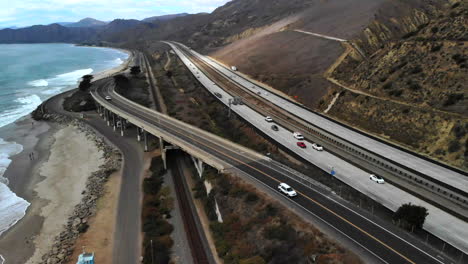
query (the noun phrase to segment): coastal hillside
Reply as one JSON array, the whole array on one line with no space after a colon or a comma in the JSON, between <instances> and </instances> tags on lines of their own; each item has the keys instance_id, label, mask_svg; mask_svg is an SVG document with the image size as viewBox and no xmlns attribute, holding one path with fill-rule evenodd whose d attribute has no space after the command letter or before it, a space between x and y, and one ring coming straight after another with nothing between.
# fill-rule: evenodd
<instances>
[{"instance_id":1,"label":"coastal hillside","mask_svg":"<svg viewBox=\"0 0 468 264\"><path fill-rule=\"evenodd\" d=\"M468 3L464 1L452 1L444 5L427 5L424 12L419 9L413 9L400 19L396 20L381 18L373 21L355 41L366 54L367 58L356 56L347 56L331 75L329 79L342 86L331 91L324 99L322 107L324 110L338 91L340 95L329 113L333 117L358 127L380 135L415 150L464 169L468 168L467 159L468 97L468 35L467 26Z\"/></svg>"}]
</instances>

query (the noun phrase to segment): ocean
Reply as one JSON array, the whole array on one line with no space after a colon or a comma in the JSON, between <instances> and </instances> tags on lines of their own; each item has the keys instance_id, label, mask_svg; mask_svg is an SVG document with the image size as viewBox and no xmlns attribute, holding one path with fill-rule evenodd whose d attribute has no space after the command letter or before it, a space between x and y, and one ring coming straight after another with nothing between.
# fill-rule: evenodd
<instances>
[{"instance_id":1,"label":"ocean","mask_svg":"<svg viewBox=\"0 0 468 264\"><path fill-rule=\"evenodd\" d=\"M105 48L81 47L70 44L0 44L0 128L12 123L31 112L45 100L52 96L75 87L78 81L83 75L96 73L119 66L127 59L128 54L117 50ZM11 162L10 158L24 150L20 144L5 141L0 133L0 235L7 230L23 217L30 203L18 196L8 188L8 180L2 176ZM0 263L4 262L0 255Z\"/></svg>"}]
</instances>

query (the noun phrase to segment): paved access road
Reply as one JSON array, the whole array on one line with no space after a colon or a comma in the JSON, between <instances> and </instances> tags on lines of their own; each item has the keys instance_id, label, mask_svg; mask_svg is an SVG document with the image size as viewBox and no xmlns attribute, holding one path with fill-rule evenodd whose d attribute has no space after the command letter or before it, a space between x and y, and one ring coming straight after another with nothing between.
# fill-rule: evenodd
<instances>
[{"instance_id":1,"label":"paved access road","mask_svg":"<svg viewBox=\"0 0 468 264\"><path fill-rule=\"evenodd\" d=\"M134 137L122 137L118 134L114 132L112 128L107 126L105 122L95 113L93 116L82 120L92 127L120 150L124 158L123 163L121 186L117 208L116 224L114 238L113 263L120 264L134 264L138 263L141 255L141 240L140 236L141 230L141 198L142 192L141 188L143 163L143 149L136 141ZM80 118L78 114L73 114L62 109L62 100L70 93L64 93L50 99L46 104L47 110L76 118ZM107 80L101 80L96 83L104 86L109 83Z\"/></svg>"},{"instance_id":2,"label":"paved access road","mask_svg":"<svg viewBox=\"0 0 468 264\"><path fill-rule=\"evenodd\" d=\"M402 239L400 232L391 226L383 227L342 205L317 189L307 187L291 180L294 176L295 172L266 159L262 160L238 149L232 145L226 146L223 139L214 140L212 136L208 139L196 131L192 131L187 127L173 121L163 115L155 115L150 112L146 111L144 107L137 107L124 99L118 97L111 91L104 89L100 89L92 95L99 97L101 104L111 106L132 117L164 131L197 149L211 154L231 166L225 166L229 170L240 171L252 177L271 188L275 188L279 182L288 182L301 194L293 201L309 214L321 219L333 227L347 239L359 245L373 255L376 263L444 263L433 257L437 254L418 242L410 238ZM103 98L109 94L113 100L106 102Z\"/></svg>"}]
</instances>

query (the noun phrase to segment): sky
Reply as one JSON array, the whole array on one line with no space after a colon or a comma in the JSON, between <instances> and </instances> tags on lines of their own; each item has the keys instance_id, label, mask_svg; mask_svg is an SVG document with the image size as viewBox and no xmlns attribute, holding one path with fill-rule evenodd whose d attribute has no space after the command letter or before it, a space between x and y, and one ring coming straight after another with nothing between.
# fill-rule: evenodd
<instances>
[{"instance_id":1,"label":"sky","mask_svg":"<svg viewBox=\"0 0 468 264\"><path fill-rule=\"evenodd\" d=\"M217 8L230 0L0 0L0 28L9 27L23 27L40 24L45 25L57 22L75 22L86 17L90 17L104 21L110 21L117 18L134 19L142 19L147 17L170 14L181 13L188 13L211 12Z\"/></svg>"}]
</instances>

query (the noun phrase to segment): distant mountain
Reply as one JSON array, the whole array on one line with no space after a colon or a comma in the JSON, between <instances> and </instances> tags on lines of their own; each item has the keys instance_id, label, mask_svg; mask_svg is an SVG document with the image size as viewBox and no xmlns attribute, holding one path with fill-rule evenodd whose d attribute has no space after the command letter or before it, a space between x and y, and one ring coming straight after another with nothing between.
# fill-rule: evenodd
<instances>
[{"instance_id":1,"label":"distant mountain","mask_svg":"<svg viewBox=\"0 0 468 264\"><path fill-rule=\"evenodd\" d=\"M62 26L58 24L52 24L45 26L41 25L33 26L25 28L17 29L6 29L0 30L0 43L40 43L61 42L78 43L86 40L91 38L96 35L96 29L92 28L70 28Z\"/></svg>"},{"instance_id":2,"label":"distant mountain","mask_svg":"<svg viewBox=\"0 0 468 264\"><path fill-rule=\"evenodd\" d=\"M164 21L170 20L177 17L181 17L189 15L188 13L180 13L178 14L174 14L158 16L149 17L142 20L144 22Z\"/></svg>"},{"instance_id":3,"label":"distant mountain","mask_svg":"<svg viewBox=\"0 0 468 264\"><path fill-rule=\"evenodd\" d=\"M131 20L117 19L109 23L104 22L91 19L84 19L76 23L67 24L64 26L56 23L48 25L39 25L13 30L15 29L6 29L0 30L0 43L43 43L58 42L79 43L89 41L96 40L103 36L113 35L119 32L128 30L139 24L145 24L138 20Z\"/></svg>"},{"instance_id":4,"label":"distant mountain","mask_svg":"<svg viewBox=\"0 0 468 264\"><path fill-rule=\"evenodd\" d=\"M70 27L93 27L104 26L108 24L107 22L102 21L91 18L87 17L89 18L85 18L75 23L68 23L63 26Z\"/></svg>"}]
</instances>

